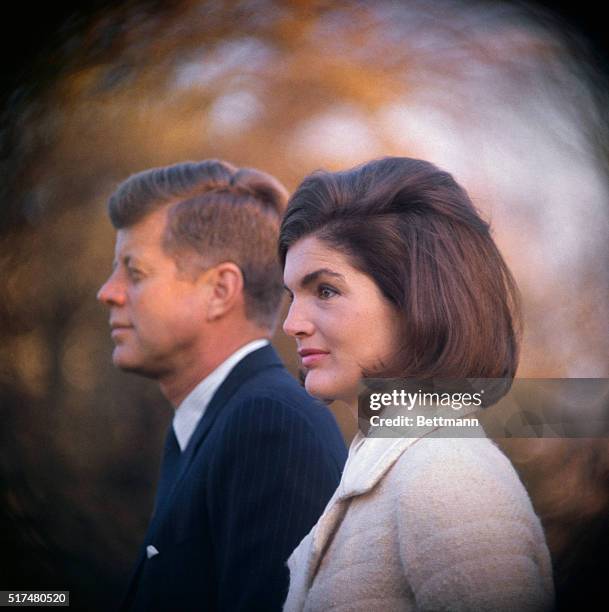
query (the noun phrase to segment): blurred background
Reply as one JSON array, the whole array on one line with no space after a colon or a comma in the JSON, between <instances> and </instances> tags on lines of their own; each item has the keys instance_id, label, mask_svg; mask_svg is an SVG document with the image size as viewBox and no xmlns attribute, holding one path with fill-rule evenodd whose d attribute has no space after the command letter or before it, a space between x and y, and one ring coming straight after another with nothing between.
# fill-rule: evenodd
<instances>
[{"instance_id":1,"label":"blurred background","mask_svg":"<svg viewBox=\"0 0 609 612\"><path fill-rule=\"evenodd\" d=\"M520 377L609 377L609 290L608 55L599 14L584 2L568 8L538 3L446 0L357 2L160 0L53 3L43 9L24 7L2 25L0 224L0 589L70 589L74 609L107 610L117 606L151 510L164 433L173 411L153 383L113 370L107 315L94 296L111 268L115 234L105 214L106 199L119 182L135 171L190 159L224 158L237 165L259 167L279 177L292 190L308 172L318 168L339 169L383 155L421 156L448 170L466 187L487 220L523 294L526 325ZM609 567L609 445L606 439L501 441L527 486L543 522L553 556L560 609L593 609L592 594L601 594ZM339 404L334 409L347 441L355 433L355 424ZM275 343L294 372L293 346L278 332Z\"/></svg>"}]
</instances>

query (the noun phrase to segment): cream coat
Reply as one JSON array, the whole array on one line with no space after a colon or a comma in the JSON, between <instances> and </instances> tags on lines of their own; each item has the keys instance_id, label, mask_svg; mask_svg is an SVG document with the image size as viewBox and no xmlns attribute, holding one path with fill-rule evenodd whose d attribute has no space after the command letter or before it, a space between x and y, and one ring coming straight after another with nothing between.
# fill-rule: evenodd
<instances>
[{"instance_id":1,"label":"cream coat","mask_svg":"<svg viewBox=\"0 0 609 612\"><path fill-rule=\"evenodd\" d=\"M493 611L534 611L550 609L553 602L553 584L550 558L543 531L529 498L511 463L491 441L484 437L459 439L438 437L437 431L422 438L378 439L355 437L340 485L317 524L292 554L288 562L291 580L284 612L317 611L366 612L407 610Z\"/></svg>"}]
</instances>

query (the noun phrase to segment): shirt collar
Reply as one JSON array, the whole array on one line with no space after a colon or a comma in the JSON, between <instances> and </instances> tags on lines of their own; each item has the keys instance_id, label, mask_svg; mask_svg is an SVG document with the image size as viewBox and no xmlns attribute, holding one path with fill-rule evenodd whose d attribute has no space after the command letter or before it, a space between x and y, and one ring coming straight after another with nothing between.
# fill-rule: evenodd
<instances>
[{"instance_id":1,"label":"shirt collar","mask_svg":"<svg viewBox=\"0 0 609 612\"><path fill-rule=\"evenodd\" d=\"M196 386L177 408L173 420L173 428L181 450L184 451L197 425L203 416L213 396L233 368L248 354L270 343L266 338L252 341L240 348L232 354Z\"/></svg>"}]
</instances>

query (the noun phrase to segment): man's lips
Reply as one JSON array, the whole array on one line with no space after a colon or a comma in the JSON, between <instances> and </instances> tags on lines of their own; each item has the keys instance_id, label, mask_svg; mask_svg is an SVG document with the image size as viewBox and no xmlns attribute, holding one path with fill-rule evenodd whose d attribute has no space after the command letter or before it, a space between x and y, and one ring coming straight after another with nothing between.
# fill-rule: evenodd
<instances>
[{"instance_id":1,"label":"man's lips","mask_svg":"<svg viewBox=\"0 0 609 612\"><path fill-rule=\"evenodd\" d=\"M301 358L303 366L308 368L318 364L329 352L321 349L313 348L302 348L298 350L298 353Z\"/></svg>"},{"instance_id":2,"label":"man's lips","mask_svg":"<svg viewBox=\"0 0 609 612\"><path fill-rule=\"evenodd\" d=\"M132 326L127 324L119 323L112 323L110 324L111 330L111 336L114 337L130 329L132 329Z\"/></svg>"}]
</instances>

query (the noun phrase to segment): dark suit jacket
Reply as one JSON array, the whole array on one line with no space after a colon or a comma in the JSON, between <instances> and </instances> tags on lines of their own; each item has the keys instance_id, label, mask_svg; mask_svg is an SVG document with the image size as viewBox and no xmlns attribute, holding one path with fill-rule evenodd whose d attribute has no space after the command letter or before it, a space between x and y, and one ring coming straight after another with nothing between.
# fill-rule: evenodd
<instances>
[{"instance_id":1,"label":"dark suit jacket","mask_svg":"<svg viewBox=\"0 0 609 612\"><path fill-rule=\"evenodd\" d=\"M152 519L123 607L130 610L165 610L174 612L192 610L245 610L269 612L280 609L287 593L289 576L286 561L293 550L316 522L339 482L346 455L345 445L332 415L326 407L312 399L285 369L272 347L267 346L251 353L238 363L215 394L181 457L179 471L172 490L159 504ZM145 553L146 545L154 545L160 553L148 559Z\"/></svg>"}]
</instances>

